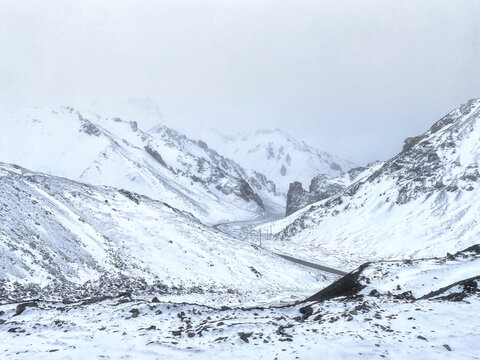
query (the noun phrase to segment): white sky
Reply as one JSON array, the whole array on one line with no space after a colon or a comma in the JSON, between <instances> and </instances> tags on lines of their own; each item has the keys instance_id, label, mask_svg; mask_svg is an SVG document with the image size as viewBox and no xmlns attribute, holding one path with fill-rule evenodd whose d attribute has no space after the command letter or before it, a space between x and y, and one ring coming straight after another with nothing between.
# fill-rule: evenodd
<instances>
[{"instance_id":1,"label":"white sky","mask_svg":"<svg viewBox=\"0 0 480 360\"><path fill-rule=\"evenodd\" d=\"M386 159L401 150L404 138L422 132L455 106L473 97L480 97L480 0L374 0L296 1L174 0L170 1L112 0L41 1L0 0L0 106L65 105L102 109L115 115L129 98L147 98L161 112L163 123L177 128L216 127L224 132L270 128L280 128L316 147L345 157L362 164L377 159ZM153 122L152 118L143 120L143 125Z\"/></svg>"}]
</instances>

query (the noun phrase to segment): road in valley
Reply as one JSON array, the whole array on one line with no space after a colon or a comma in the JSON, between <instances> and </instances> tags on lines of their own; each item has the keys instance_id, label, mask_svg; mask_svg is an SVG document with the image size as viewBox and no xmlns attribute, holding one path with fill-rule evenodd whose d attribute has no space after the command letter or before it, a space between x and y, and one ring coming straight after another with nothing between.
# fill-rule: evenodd
<instances>
[{"instance_id":1,"label":"road in valley","mask_svg":"<svg viewBox=\"0 0 480 360\"><path fill-rule=\"evenodd\" d=\"M251 235L252 229L256 226L260 225L269 221L265 219L257 219L253 220L238 221L221 223L212 226L214 229L243 240ZM272 251L266 248L260 247L265 250L270 251L274 254L283 258L287 260L301 265L337 275L342 276L348 274L346 272L323 265L316 263L311 262L296 258L292 256L278 253ZM259 240L261 236L259 233Z\"/></svg>"}]
</instances>

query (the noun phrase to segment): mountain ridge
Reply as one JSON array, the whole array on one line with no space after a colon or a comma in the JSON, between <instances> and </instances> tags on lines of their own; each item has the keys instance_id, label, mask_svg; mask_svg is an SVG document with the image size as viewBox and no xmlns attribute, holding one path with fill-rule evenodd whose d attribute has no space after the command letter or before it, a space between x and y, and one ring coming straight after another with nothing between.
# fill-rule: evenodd
<instances>
[{"instance_id":1,"label":"mountain ridge","mask_svg":"<svg viewBox=\"0 0 480 360\"><path fill-rule=\"evenodd\" d=\"M478 183L479 175L480 149L478 142L480 135L480 99L473 99L456 108L440 119L425 133L406 140L404 149L397 155L384 163L376 164L370 175L355 182L338 194L313 204L283 220L277 230L276 238L281 244L270 244L286 251L293 246L299 251L303 248L305 257L311 258L313 251L305 248L322 248L330 252L367 255L373 258L399 256L437 256L448 251L464 248L473 244L480 231L476 225L475 213L480 216ZM407 242L409 238L417 239L414 243Z\"/></svg>"},{"instance_id":2,"label":"mountain ridge","mask_svg":"<svg viewBox=\"0 0 480 360\"><path fill-rule=\"evenodd\" d=\"M261 170L265 175L276 183L278 191L286 194L290 183L297 181L308 183L315 175L324 174L334 176L341 175L357 165L352 162L319 150L295 138L279 129L272 130L268 129L259 130L234 134L225 134L213 129L209 134L204 136L228 157L233 159L246 168Z\"/></svg>"},{"instance_id":3,"label":"mountain ridge","mask_svg":"<svg viewBox=\"0 0 480 360\"><path fill-rule=\"evenodd\" d=\"M58 110L47 109L29 109L18 111L3 111L0 116L6 120L1 136L0 149L5 155L4 161L47 173L98 185L109 185L119 188L123 188L167 202L193 213L204 221L214 223L234 217L247 218L280 212L282 197L276 193L275 184L260 173L246 170L231 160L224 157L208 147L204 142L192 140L177 132L164 126L157 126L151 134L141 130L135 121L127 121L114 117L110 118L65 107Z\"/></svg>"}]
</instances>

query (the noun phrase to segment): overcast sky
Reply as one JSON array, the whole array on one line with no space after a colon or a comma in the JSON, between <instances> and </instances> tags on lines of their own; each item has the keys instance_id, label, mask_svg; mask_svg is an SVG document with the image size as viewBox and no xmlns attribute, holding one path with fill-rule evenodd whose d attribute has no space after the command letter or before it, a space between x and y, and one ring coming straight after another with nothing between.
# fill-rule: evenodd
<instances>
[{"instance_id":1,"label":"overcast sky","mask_svg":"<svg viewBox=\"0 0 480 360\"><path fill-rule=\"evenodd\" d=\"M269 128L279 128L314 146L363 164L376 159L385 159L400 151L405 137L418 134L458 104L480 95L480 0L432 0L292 1L178 0L166 1L116 0L66 1L0 0L0 106L69 105L113 111L132 97L136 104L150 103L166 124L179 128L216 127L225 132ZM151 118L139 122L146 126L155 121Z\"/></svg>"}]
</instances>

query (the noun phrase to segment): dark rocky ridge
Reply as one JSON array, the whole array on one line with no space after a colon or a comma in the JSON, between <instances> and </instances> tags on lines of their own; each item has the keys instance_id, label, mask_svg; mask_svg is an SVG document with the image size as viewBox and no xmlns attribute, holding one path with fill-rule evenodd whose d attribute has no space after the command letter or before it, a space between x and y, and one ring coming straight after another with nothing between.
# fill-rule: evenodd
<instances>
[{"instance_id":1,"label":"dark rocky ridge","mask_svg":"<svg viewBox=\"0 0 480 360\"><path fill-rule=\"evenodd\" d=\"M410 271L410 267L414 267L425 261L434 261L438 264L444 264L448 261L456 261L457 259L470 260L472 261L480 257L480 245L478 244L458 252L453 255L448 253L445 257L410 260L399 260L372 262L368 262L306 299L305 302L315 301L319 302L341 297L345 297L349 298L361 296L360 292L371 285L376 276L382 276L381 273L388 274L390 268L397 268L401 266L405 267L406 271ZM382 293L376 288L368 289L370 296L380 296L384 295L406 300L411 300L436 299L454 301L460 301L473 294L480 294L480 275L458 281L430 292L416 299L408 289L403 289L397 288L395 292ZM370 275L366 275L366 269L370 269Z\"/></svg>"}]
</instances>

